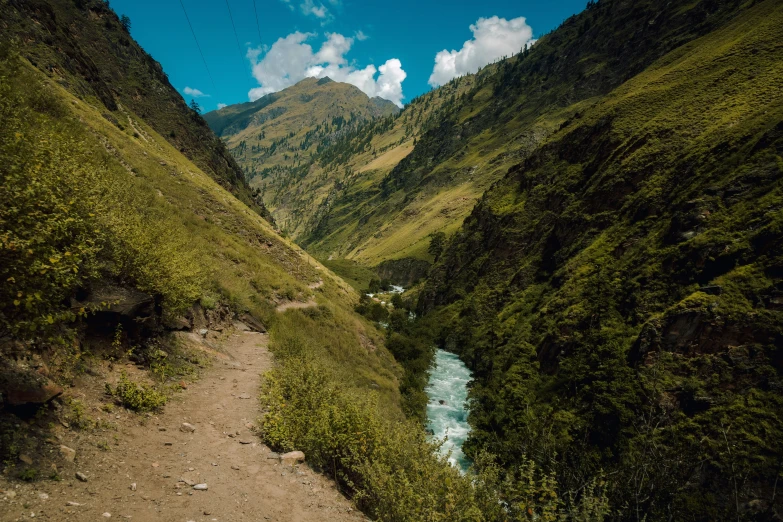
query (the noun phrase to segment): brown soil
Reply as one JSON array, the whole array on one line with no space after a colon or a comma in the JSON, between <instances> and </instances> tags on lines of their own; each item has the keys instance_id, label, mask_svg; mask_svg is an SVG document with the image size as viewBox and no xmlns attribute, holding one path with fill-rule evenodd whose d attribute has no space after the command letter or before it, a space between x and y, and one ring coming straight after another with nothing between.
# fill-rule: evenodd
<instances>
[{"instance_id":1,"label":"brown soil","mask_svg":"<svg viewBox=\"0 0 783 522\"><path fill-rule=\"evenodd\" d=\"M258 393L261 372L272 367L272 358L267 349L268 336L251 332L226 333L205 352L212 354L214 362L200 380L175 396L158 416L139 416L121 410L109 416L118 428L108 451L96 450L94 441L88 446L91 437L67 430L62 433L53 448L62 443L77 450L76 461L59 466L62 481L41 480L30 484L0 477L0 521L28 520L32 518L59 521L80 521L119 520L173 522L240 521L317 522L366 520L337 490L333 481L312 471L307 465L284 466L252 431L259 414ZM182 423L193 424L195 432L187 433L180 430ZM208 491L194 490L189 484L207 483ZM87 483L76 480L77 470L88 477ZM198 336L191 335L189 340L198 342Z\"/></svg>"}]
</instances>

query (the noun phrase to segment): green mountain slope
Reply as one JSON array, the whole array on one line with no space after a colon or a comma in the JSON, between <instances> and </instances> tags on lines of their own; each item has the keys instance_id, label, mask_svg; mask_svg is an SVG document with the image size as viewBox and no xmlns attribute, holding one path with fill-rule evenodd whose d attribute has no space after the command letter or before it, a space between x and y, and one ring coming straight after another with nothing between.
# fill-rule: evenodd
<instances>
[{"instance_id":1,"label":"green mountain slope","mask_svg":"<svg viewBox=\"0 0 783 522\"><path fill-rule=\"evenodd\" d=\"M141 140L148 140L137 123L142 119L168 142L241 200L266 217L271 219L260 201L255 201L239 167L227 150L201 119L192 117L191 111L182 98L170 84L161 66L134 41L122 26L117 15L105 3L82 0L72 2L51 2L44 0L14 0L1 3L0 39L19 42L22 55L51 78L68 89L82 100L100 106L104 117L120 129L136 135Z\"/></svg>"},{"instance_id":2,"label":"green mountain slope","mask_svg":"<svg viewBox=\"0 0 783 522\"><path fill-rule=\"evenodd\" d=\"M307 78L293 86L251 102L230 106L205 114L204 118L216 134L222 138L254 187L260 191L265 202L287 230L296 230L296 219L288 200L291 187L302 175L314 154L357 126L367 121L396 114L400 110L391 102L378 98L370 98L355 86L326 79Z\"/></svg>"},{"instance_id":3,"label":"green mountain slope","mask_svg":"<svg viewBox=\"0 0 783 522\"><path fill-rule=\"evenodd\" d=\"M535 114L543 102L563 103L611 88L607 96L591 98L485 194L434 267L418 306L445 325L440 342L461 354L476 373L471 393L471 455L489 449L509 471L530 455L575 490L602 469L610 483L610 499L619 519L678 520L774 520L783 508L776 487L783 457L783 406L780 350L783 346L783 233L783 4L772 0L755 2L600 2L543 39L527 56L507 65L493 94L498 104L526 85L553 86L541 97L526 89L528 102L517 107ZM406 169L390 181L401 186L416 181L416 169Z\"/></svg>"},{"instance_id":4,"label":"green mountain slope","mask_svg":"<svg viewBox=\"0 0 783 522\"><path fill-rule=\"evenodd\" d=\"M594 7L564 23L557 31L542 38L532 50L492 65L478 73L457 80L418 99L400 114L395 122L348 135L329 150L323 152L297 187L306 193L317 186L322 193L318 201L302 200L297 208L307 222L293 237L320 257L348 258L372 267L388 260L411 258L432 262L428 247L432 233L454 234L483 192L541 144L559 126L673 48L710 31L725 19L727 11L701 3L658 12L647 11L645 6L612 5L610 18ZM339 182L320 184L319 176ZM601 26L608 21L612 29Z\"/></svg>"},{"instance_id":5,"label":"green mountain slope","mask_svg":"<svg viewBox=\"0 0 783 522\"><path fill-rule=\"evenodd\" d=\"M408 156L417 148L422 137L447 120L466 95L491 76L494 67L489 67L481 73L454 80L447 85L413 100L395 119L370 123L345 136L318 156L306 175L298 182L303 192L319 191L322 195L319 200L299 200L298 207L305 223L294 237L311 251L321 256L351 259L367 266L374 266L385 260L411 257L428 261L427 247L430 234L437 232L454 232L478 198L500 174L497 164L488 172L473 165L452 168L432 165L443 176L420 190L388 191L383 189L385 179L407 161Z\"/></svg>"}]
</instances>

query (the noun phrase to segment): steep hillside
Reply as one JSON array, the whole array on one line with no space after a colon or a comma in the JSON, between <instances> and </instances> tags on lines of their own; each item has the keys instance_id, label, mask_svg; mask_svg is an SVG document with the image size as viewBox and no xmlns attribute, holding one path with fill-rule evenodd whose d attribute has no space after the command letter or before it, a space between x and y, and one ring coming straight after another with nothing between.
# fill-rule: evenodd
<instances>
[{"instance_id":1,"label":"steep hillside","mask_svg":"<svg viewBox=\"0 0 783 522\"><path fill-rule=\"evenodd\" d=\"M479 74L457 79L442 87L413 100L395 119L370 123L345 136L331 147L322 151L306 175L299 181L298 190L305 194L316 192L323 195L317 200L298 199L297 203L304 223L299 234L293 236L311 251L323 257L346 258L368 266L374 266L385 260L412 257L422 260L430 260L427 250L430 234L437 232L453 233L479 197L500 174L492 169L492 174L471 166L452 171L445 178L421 191L382 191L385 179L412 153L423 136L449 118L464 96L491 75L495 67L489 67Z\"/></svg>"},{"instance_id":2,"label":"steep hillside","mask_svg":"<svg viewBox=\"0 0 783 522\"><path fill-rule=\"evenodd\" d=\"M313 155L364 122L396 114L400 110L391 102L378 98L370 98L354 86L333 81L327 77L322 79L308 78L282 91L267 95L253 102L229 106L203 115L205 119L216 134L223 139L255 189L260 190L264 201L288 230L296 229L297 216L288 201L290 188L305 173Z\"/></svg>"},{"instance_id":3,"label":"steep hillside","mask_svg":"<svg viewBox=\"0 0 783 522\"><path fill-rule=\"evenodd\" d=\"M575 490L602 470L610 484L610 499L619 519L676 520L775 520L783 509L776 487L783 458L783 368L779 352L783 346L783 183L783 4L773 0L753 2L631 2L603 0L540 41L529 54L501 68L488 118L506 119L502 101L523 95L528 101L513 110L537 114L543 104L568 104L579 98L590 99L484 195L433 269L418 308L443 325L441 343L460 354L476 373L471 393L471 456L488 449L512 475L525 467L519 456L530 455ZM387 182L397 187L414 186L427 176L426 160L452 147L457 121L441 130L439 148L409 156L408 168L395 170Z\"/></svg>"},{"instance_id":4,"label":"steep hillside","mask_svg":"<svg viewBox=\"0 0 783 522\"><path fill-rule=\"evenodd\" d=\"M238 198L266 217L271 218L260 201L255 201L240 168L220 141L213 134L202 119L195 117L183 99L171 85L162 67L133 40L107 2L92 0L77 0L73 2L53 2L45 0L9 0L0 4L0 40L18 42L21 54L35 66L83 101L100 106L103 117L120 129L143 141L150 141L138 124L142 119L169 143Z\"/></svg>"},{"instance_id":5,"label":"steep hillside","mask_svg":"<svg viewBox=\"0 0 783 522\"><path fill-rule=\"evenodd\" d=\"M526 157L565 122L673 48L710 31L727 17L720 3L678 7L658 12L647 4L614 3L602 11L593 3L584 14L567 20L558 30L540 39L534 48L486 68L476 75L466 76L422 97L402 112L394 124L350 135L320 156L315 167L299 183L300 190L309 194L315 186L329 193L320 197L321 202L302 200L298 207L307 223L294 237L310 251L322 257L348 258L370 266L392 259L413 258L432 262L428 247L432 233L454 234L481 194L510 168ZM338 181L324 186L318 179L323 177Z\"/></svg>"}]
</instances>

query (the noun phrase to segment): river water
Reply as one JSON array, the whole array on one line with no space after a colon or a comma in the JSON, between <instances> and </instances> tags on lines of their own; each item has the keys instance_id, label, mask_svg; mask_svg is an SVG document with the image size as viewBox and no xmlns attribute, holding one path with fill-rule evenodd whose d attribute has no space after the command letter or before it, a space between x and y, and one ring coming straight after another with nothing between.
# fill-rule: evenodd
<instances>
[{"instance_id":1,"label":"river water","mask_svg":"<svg viewBox=\"0 0 783 522\"><path fill-rule=\"evenodd\" d=\"M467 386L472 374L456 355L439 349L436 353L435 360L435 366L431 371L429 382L425 390L429 398L427 409L428 428L434 432L434 437L438 439L449 438L441 448L441 452L445 454L451 449L450 463L465 472L470 463L463 454L462 447L469 433L469 426L467 422L468 411L466 406L467 392Z\"/></svg>"}]
</instances>

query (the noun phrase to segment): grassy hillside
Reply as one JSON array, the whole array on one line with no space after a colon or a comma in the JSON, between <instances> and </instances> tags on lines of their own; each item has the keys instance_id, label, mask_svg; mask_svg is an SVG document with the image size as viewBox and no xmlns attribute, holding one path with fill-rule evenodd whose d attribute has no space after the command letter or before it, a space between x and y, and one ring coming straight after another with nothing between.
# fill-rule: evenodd
<instances>
[{"instance_id":1,"label":"grassy hillside","mask_svg":"<svg viewBox=\"0 0 783 522\"><path fill-rule=\"evenodd\" d=\"M141 141L148 139L138 124L142 120L201 169L251 208L270 219L261 202L254 199L241 170L222 143L213 134L202 119L193 117L186 103L171 85L162 67L131 38L107 3L99 0L79 0L72 2L52 2L45 0L8 0L0 3L0 40L17 42L22 55L53 80L66 88L81 100L101 107L102 116L120 129L135 133Z\"/></svg>"},{"instance_id":2,"label":"grassy hillside","mask_svg":"<svg viewBox=\"0 0 783 522\"><path fill-rule=\"evenodd\" d=\"M248 312L269 326L276 322L275 303L285 299L306 300L312 296L326 307L348 310L356 298L347 285L326 271L294 245L280 238L267 222L251 211L139 119L137 124L148 139L135 139L129 130L122 131L104 118L99 107L84 103L28 65L4 61L3 200L17 202L3 210L3 335L37 338L79 323L79 316L61 302L81 289L108 280L160 297L164 315L177 316L199 301L208 308L222 302L238 314ZM374 338L374 333L341 312L349 324L344 328L357 337L355 347L363 352L360 336ZM377 359L378 367L392 396L395 392L393 362ZM308 287L323 278L325 284L316 292ZM370 360L357 352L359 367ZM369 371L366 384L381 376Z\"/></svg>"},{"instance_id":3,"label":"grassy hillside","mask_svg":"<svg viewBox=\"0 0 783 522\"><path fill-rule=\"evenodd\" d=\"M518 92L520 82L553 84L548 96L559 103L603 83L613 89L606 97L594 98L561 124L543 144L486 193L450 243L422 292L418 307L445 325L440 342L461 354L476 373L471 393L471 455L489 449L511 474L520 467L519 455L531 456L574 491L602 469L610 481L610 498L618 519L679 520L773 520L783 507L776 491L783 451L780 349L783 345L781 215L783 196L783 5L773 0L754 2L631 3L602 1L545 38L524 58L508 65L494 91L497 101ZM583 52L575 56L569 42L578 40ZM611 74L613 63L624 64L622 75ZM594 59L603 47L612 59Z\"/></svg>"},{"instance_id":4,"label":"grassy hillside","mask_svg":"<svg viewBox=\"0 0 783 522\"><path fill-rule=\"evenodd\" d=\"M511 167L525 158L564 122L588 108L600 98L670 50L709 31L725 20L726 12L715 5L699 3L657 13L646 4L635 6L613 3L602 11L593 6L581 15L567 20L558 30L540 39L535 48L487 67L477 74L457 79L411 103L392 124L376 124L346 137L319 156L297 187L306 195L319 190L318 200L301 199L296 207L307 223L293 237L311 251L323 257L348 258L371 267L388 260L410 257L432 262L428 247L432 233L454 234L481 195Z\"/></svg>"},{"instance_id":5,"label":"grassy hillside","mask_svg":"<svg viewBox=\"0 0 783 522\"><path fill-rule=\"evenodd\" d=\"M205 114L204 118L217 135L222 138L254 187L288 232L295 233L301 220L296 206L290 206L291 191L306 172L313 155L364 122L396 114L400 110L391 102L378 98L370 98L356 87L345 83L335 82L328 78L308 78L289 88L263 97L256 101L230 106ZM307 194L311 198L318 198L317 194Z\"/></svg>"},{"instance_id":6,"label":"grassy hillside","mask_svg":"<svg viewBox=\"0 0 783 522\"><path fill-rule=\"evenodd\" d=\"M409 155L426 132L448 118L461 98L491 73L491 67L479 74L458 79L441 88L415 99L392 121L374 122L346 135L319 155L307 175L300 180L301 190L307 194L315 190L322 194L320 200L298 202L305 224L295 238L310 250L325 257L347 258L368 266L374 266L385 260L409 257L430 260L427 250L430 234L440 231L452 233L472 207L479 196L499 175L488 174L472 165L452 173L447 181L432 185L419 193L384 193L380 189L384 179Z\"/></svg>"}]
</instances>

